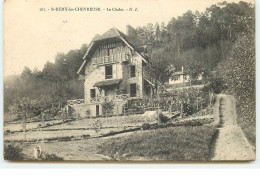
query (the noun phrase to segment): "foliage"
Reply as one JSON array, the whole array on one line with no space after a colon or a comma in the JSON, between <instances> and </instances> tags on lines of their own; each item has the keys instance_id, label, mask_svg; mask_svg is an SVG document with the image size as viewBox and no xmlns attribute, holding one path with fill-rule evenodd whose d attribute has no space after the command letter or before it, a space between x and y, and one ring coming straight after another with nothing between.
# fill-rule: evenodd
<instances>
[{"instance_id":1,"label":"foliage","mask_svg":"<svg viewBox=\"0 0 260 185\"><path fill-rule=\"evenodd\" d=\"M181 107L181 100L183 103L183 112L185 116L191 115L207 107L212 103L210 97L210 91L206 90L203 88L198 88L188 87L190 88L186 88L175 90L175 95L177 104L174 109L181 110L180 105Z\"/></svg>"},{"instance_id":2,"label":"foliage","mask_svg":"<svg viewBox=\"0 0 260 185\"><path fill-rule=\"evenodd\" d=\"M236 100L237 108L237 114L239 123L252 144L255 145L255 133L256 115L255 92L255 46L255 42L254 27L252 27L250 32L248 32L240 36L234 45L227 59L220 64L219 69L220 73L222 77L225 81L227 85L229 93L235 96ZM254 135L253 139L251 135Z\"/></svg>"},{"instance_id":3,"label":"foliage","mask_svg":"<svg viewBox=\"0 0 260 185\"><path fill-rule=\"evenodd\" d=\"M192 105L186 102L184 102L183 105L183 113L186 115L192 115L194 112Z\"/></svg>"},{"instance_id":4,"label":"foliage","mask_svg":"<svg viewBox=\"0 0 260 185\"><path fill-rule=\"evenodd\" d=\"M169 118L162 113L159 113L158 118L159 118L159 122L161 123L165 123L170 120L169 119Z\"/></svg>"},{"instance_id":5,"label":"foliage","mask_svg":"<svg viewBox=\"0 0 260 185\"><path fill-rule=\"evenodd\" d=\"M220 61L228 55L229 50L232 46L234 41L238 39L240 34L248 32L248 28L252 25L254 25L254 5L240 1L239 3L226 3L226 2L215 4L208 8L203 12L198 12L186 11L183 15L176 18L172 18L168 24L161 23L161 25L157 24L154 25L150 23L146 26L136 28L138 44L142 45L148 44L153 46L151 48L147 48L148 52L155 52L161 50L167 56L171 55L171 64L173 64L177 71L180 71L182 66L186 69L191 68L191 65L197 65L205 67L209 71L215 69Z\"/></svg>"},{"instance_id":6,"label":"foliage","mask_svg":"<svg viewBox=\"0 0 260 185\"><path fill-rule=\"evenodd\" d=\"M114 105L113 101L111 100L112 101L105 100L102 104L102 109L103 115L106 115L107 117L108 114L112 114L113 109Z\"/></svg>"},{"instance_id":7,"label":"foliage","mask_svg":"<svg viewBox=\"0 0 260 185\"><path fill-rule=\"evenodd\" d=\"M151 80L155 85L156 92L159 97L160 91L161 89L166 82L168 82L169 78L171 78L175 70L174 66L170 64L171 58L172 57L166 57L169 56L165 54L162 50L163 49L160 49L153 51L151 55L150 60L146 67L146 71L149 75L151 79Z\"/></svg>"},{"instance_id":8,"label":"foliage","mask_svg":"<svg viewBox=\"0 0 260 185\"><path fill-rule=\"evenodd\" d=\"M32 100L27 97L23 97L23 98L14 100L14 103L9 106L9 113L12 114L16 115L19 119L25 119L31 118L40 114L41 112L41 102L40 102L36 100Z\"/></svg>"},{"instance_id":9,"label":"foliage","mask_svg":"<svg viewBox=\"0 0 260 185\"><path fill-rule=\"evenodd\" d=\"M42 102L46 107L46 111L53 107L57 107L61 108L65 104L67 99L83 98L83 81L78 81L76 73L82 63L82 59L88 47L84 44L80 49L76 50L70 50L67 54L61 53L57 53L55 60L55 64L47 61L42 71L36 70L38 69L31 70L27 67L25 67L21 75L16 75L5 78L4 85L5 83L4 92L4 111L8 113L8 108L10 104L12 104L14 96L18 99L25 97L27 97L32 100L38 99L37 100ZM52 117L53 113L50 114Z\"/></svg>"},{"instance_id":10,"label":"foliage","mask_svg":"<svg viewBox=\"0 0 260 185\"><path fill-rule=\"evenodd\" d=\"M209 81L209 85L204 88L205 91L206 89L216 94L220 94L222 92L227 89L227 84L226 86L225 82L223 78L214 78Z\"/></svg>"},{"instance_id":11,"label":"foliage","mask_svg":"<svg viewBox=\"0 0 260 185\"><path fill-rule=\"evenodd\" d=\"M150 124L148 123L143 123L141 127L142 130L146 130L150 129Z\"/></svg>"},{"instance_id":12,"label":"foliage","mask_svg":"<svg viewBox=\"0 0 260 185\"><path fill-rule=\"evenodd\" d=\"M153 130L149 130L139 133L133 134L129 136L109 139L98 147L100 154L106 155L110 157L114 160L127 160L123 157L127 154L131 153L133 157L143 157L152 160L170 160L174 161L187 160L210 160L210 148L211 142L215 133L217 129L211 126L180 127L175 127Z\"/></svg>"},{"instance_id":13,"label":"foliage","mask_svg":"<svg viewBox=\"0 0 260 185\"><path fill-rule=\"evenodd\" d=\"M140 113L144 113L147 110L152 110L154 111L158 110L158 106L161 110L174 112L176 111L180 111L181 109L181 101L183 101L183 107L184 115L188 116L193 114L209 106L213 105L214 101L214 97L210 90L209 86L206 85L202 88L198 88L190 87L184 88L174 89L170 92L163 93L160 97L154 98L148 98L138 99L132 100L128 102L128 112Z\"/></svg>"},{"instance_id":14,"label":"foliage","mask_svg":"<svg viewBox=\"0 0 260 185\"><path fill-rule=\"evenodd\" d=\"M58 114L59 110L60 109L56 106L52 105L50 105L50 107L47 105L46 105L42 113L42 118L45 120L49 118L53 118Z\"/></svg>"},{"instance_id":15,"label":"foliage","mask_svg":"<svg viewBox=\"0 0 260 185\"><path fill-rule=\"evenodd\" d=\"M92 124L92 127L95 131L97 133L101 130L103 125L101 121L99 119L95 119Z\"/></svg>"},{"instance_id":16,"label":"foliage","mask_svg":"<svg viewBox=\"0 0 260 185\"><path fill-rule=\"evenodd\" d=\"M200 126L210 124L215 120L213 119L206 118L202 119L193 119L177 120L179 119L174 120L170 120L167 122L163 124L154 123L150 124L148 123L144 123L141 128L144 130L152 129L165 128L169 127L188 126Z\"/></svg>"},{"instance_id":17,"label":"foliage","mask_svg":"<svg viewBox=\"0 0 260 185\"><path fill-rule=\"evenodd\" d=\"M18 146L9 144L7 145L5 145L4 150L4 159L7 160L23 160L24 158L24 154L22 152L22 148Z\"/></svg>"}]
</instances>

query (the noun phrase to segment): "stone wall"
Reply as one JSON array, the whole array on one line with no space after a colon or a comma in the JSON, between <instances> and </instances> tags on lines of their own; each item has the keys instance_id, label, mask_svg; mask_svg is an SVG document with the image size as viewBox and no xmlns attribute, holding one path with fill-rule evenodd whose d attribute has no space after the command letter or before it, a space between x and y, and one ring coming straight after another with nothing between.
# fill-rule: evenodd
<instances>
[{"instance_id":1,"label":"stone wall","mask_svg":"<svg viewBox=\"0 0 260 185\"><path fill-rule=\"evenodd\" d=\"M96 106L99 105L99 112L101 116L102 114L102 105L100 104L78 104L74 105L68 106L68 112L71 116L76 117L80 116L80 117L84 118L85 117L96 117Z\"/></svg>"}]
</instances>

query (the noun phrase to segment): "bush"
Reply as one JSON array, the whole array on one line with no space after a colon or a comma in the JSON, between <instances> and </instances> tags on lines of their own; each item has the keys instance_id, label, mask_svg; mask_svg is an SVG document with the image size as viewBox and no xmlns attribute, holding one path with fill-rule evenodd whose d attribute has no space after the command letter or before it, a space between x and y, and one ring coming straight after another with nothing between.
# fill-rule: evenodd
<instances>
[{"instance_id":1,"label":"bush","mask_svg":"<svg viewBox=\"0 0 260 185\"><path fill-rule=\"evenodd\" d=\"M255 31L254 26L250 26L250 31L244 33L244 35L240 35L234 44L232 49L228 57L219 65L219 69L220 75L225 81L227 85L229 94L233 95L235 97L237 106L236 105L238 122L248 139L251 144L255 146L256 128L256 67L255 38Z\"/></svg>"},{"instance_id":2,"label":"bush","mask_svg":"<svg viewBox=\"0 0 260 185\"><path fill-rule=\"evenodd\" d=\"M186 115L192 115L194 113L192 105L187 103L183 103L183 113Z\"/></svg>"},{"instance_id":3,"label":"bush","mask_svg":"<svg viewBox=\"0 0 260 185\"><path fill-rule=\"evenodd\" d=\"M169 121L169 118L162 113L159 113L159 122L161 123L165 123Z\"/></svg>"},{"instance_id":4,"label":"bush","mask_svg":"<svg viewBox=\"0 0 260 185\"><path fill-rule=\"evenodd\" d=\"M59 112L59 108L56 106L52 105L51 107L47 107L47 104L46 107L43 113L43 117L41 117L45 120L51 118L55 118L53 117L57 116L58 112Z\"/></svg>"},{"instance_id":5,"label":"bush","mask_svg":"<svg viewBox=\"0 0 260 185\"><path fill-rule=\"evenodd\" d=\"M24 154L22 152L22 148L21 148L17 146L12 145L8 145L4 147L4 159L7 160L23 160L24 158Z\"/></svg>"},{"instance_id":6,"label":"bush","mask_svg":"<svg viewBox=\"0 0 260 185\"><path fill-rule=\"evenodd\" d=\"M101 121L99 119L95 119L92 124L92 129L94 129L97 134L100 130L101 130L103 125Z\"/></svg>"},{"instance_id":7,"label":"bush","mask_svg":"<svg viewBox=\"0 0 260 185\"><path fill-rule=\"evenodd\" d=\"M4 133L4 135L10 134L12 132L10 130L6 130Z\"/></svg>"},{"instance_id":8,"label":"bush","mask_svg":"<svg viewBox=\"0 0 260 185\"><path fill-rule=\"evenodd\" d=\"M209 87L215 94L219 94L220 93L227 88L223 79L219 78L215 78L217 79L212 79L209 84Z\"/></svg>"},{"instance_id":9,"label":"bush","mask_svg":"<svg viewBox=\"0 0 260 185\"><path fill-rule=\"evenodd\" d=\"M102 104L102 111L103 115L106 115L106 117L109 113L109 115L113 113L114 104L113 101L111 101L105 100Z\"/></svg>"},{"instance_id":10,"label":"bush","mask_svg":"<svg viewBox=\"0 0 260 185\"><path fill-rule=\"evenodd\" d=\"M150 129L150 124L149 123L146 123L142 124L141 128L142 130L146 130Z\"/></svg>"},{"instance_id":11,"label":"bush","mask_svg":"<svg viewBox=\"0 0 260 185\"><path fill-rule=\"evenodd\" d=\"M152 129L156 129L160 128L161 124L160 127L158 123L153 123L155 124L151 124L150 127Z\"/></svg>"},{"instance_id":12,"label":"bush","mask_svg":"<svg viewBox=\"0 0 260 185\"><path fill-rule=\"evenodd\" d=\"M83 139L87 139L91 137L89 134L85 134L81 136Z\"/></svg>"}]
</instances>

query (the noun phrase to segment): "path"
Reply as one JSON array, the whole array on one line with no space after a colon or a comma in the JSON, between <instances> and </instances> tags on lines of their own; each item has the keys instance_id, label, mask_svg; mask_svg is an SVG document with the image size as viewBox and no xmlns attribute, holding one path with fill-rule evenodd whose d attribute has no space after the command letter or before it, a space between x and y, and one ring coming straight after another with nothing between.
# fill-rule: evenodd
<instances>
[{"instance_id":1,"label":"path","mask_svg":"<svg viewBox=\"0 0 260 185\"><path fill-rule=\"evenodd\" d=\"M219 128L219 132L218 137L215 144L215 148L212 160L215 161L224 161L222 160L229 161L233 160L246 161L255 160L255 154L251 146L247 140L243 132L240 127L240 126L237 125L236 119L235 104L235 100L232 96L226 95L219 95L220 97L220 120L222 124L223 125Z\"/></svg>"}]
</instances>

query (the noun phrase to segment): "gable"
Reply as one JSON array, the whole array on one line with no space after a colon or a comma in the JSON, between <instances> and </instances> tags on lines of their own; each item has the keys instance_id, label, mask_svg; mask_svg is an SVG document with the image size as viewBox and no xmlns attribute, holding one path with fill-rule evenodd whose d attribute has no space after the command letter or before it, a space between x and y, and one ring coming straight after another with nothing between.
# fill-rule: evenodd
<instances>
[{"instance_id":1,"label":"gable","mask_svg":"<svg viewBox=\"0 0 260 185\"><path fill-rule=\"evenodd\" d=\"M92 40L91 44L84 56L83 59L84 60L77 73L78 74L82 73L83 69L88 61L89 61L91 57L90 57L92 53L96 50L98 46L102 41L110 39L117 39L121 41L131 49L131 50L136 52L142 59L146 64L147 62L147 61L135 48L126 38L127 36L125 35L121 32L115 28L111 28L111 29L104 33L103 35L99 36L98 36Z\"/></svg>"}]
</instances>

